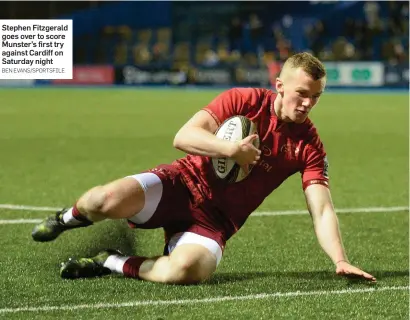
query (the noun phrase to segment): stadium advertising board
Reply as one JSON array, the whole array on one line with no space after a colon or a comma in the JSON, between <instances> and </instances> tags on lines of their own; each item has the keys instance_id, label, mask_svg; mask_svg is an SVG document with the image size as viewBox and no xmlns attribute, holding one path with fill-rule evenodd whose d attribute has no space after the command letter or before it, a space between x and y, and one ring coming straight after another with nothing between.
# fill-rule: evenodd
<instances>
[{"instance_id":1,"label":"stadium advertising board","mask_svg":"<svg viewBox=\"0 0 410 320\"><path fill-rule=\"evenodd\" d=\"M258 86L267 87L272 85L270 80L275 79L278 73L266 68L246 68L242 67L232 68L191 68L187 70L176 70L168 68L157 68L130 65L121 67L105 66L75 66L73 70L73 80L52 80L51 84L98 85L118 84L127 85L202 85L245 86ZM394 65L377 62L326 62L327 75L327 86L332 87L409 87L409 65ZM0 86L6 86L15 85L20 86L33 84L17 81L8 81L4 83L0 82ZM50 83L49 81L36 81L36 85Z\"/></svg>"},{"instance_id":2,"label":"stadium advertising board","mask_svg":"<svg viewBox=\"0 0 410 320\"><path fill-rule=\"evenodd\" d=\"M406 89L409 85L409 65L401 64L391 65L393 64L386 64L385 67L385 86L396 87L406 87Z\"/></svg>"},{"instance_id":3,"label":"stadium advertising board","mask_svg":"<svg viewBox=\"0 0 410 320\"><path fill-rule=\"evenodd\" d=\"M272 73L269 68L246 68L242 67L234 68L193 68L182 71L172 70L168 68L154 69L155 68L133 66L117 67L115 73L115 83L129 85L181 85L185 84L202 85L224 85L247 86L269 86ZM383 63L379 62L330 62L325 63L328 75L327 85L333 87L343 86L362 87L379 87L385 85L385 67ZM408 76L408 72L404 71L404 75ZM400 79L406 78L401 75Z\"/></svg>"},{"instance_id":4,"label":"stadium advertising board","mask_svg":"<svg viewBox=\"0 0 410 320\"><path fill-rule=\"evenodd\" d=\"M232 82L236 85L253 86L260 86L265 87L270 85L270 75L271 77L270 71L266 68L257 68L259 69L251 68L238 68L234 70Z\"/></svg>"},{"instance_id":5,"label":"stadium advertising board","mask_svg":"<svg viewBox=\"0 0 410 320\"><path fill-rule=\"evenodd\" d=\"M267 69L227 68L191 68L188 70L174 70L165 68L157 69L146 67L132 66L116 67L115 74L115 83L129 85L180 85L184 84L203 85L269 85L269 74Z\"/></svg>"},{"instance_id":6,"label":"stadium advertising board","mask_svg":"<svg viewBox=\"0 0 410 320\"><path fill-rule=\"evenodd\" d=\"M193 84L206 85L228 85L232 84L232 78L230 69L220 69L222 68L214 69L208 69L196 68L198 69L193 69L188 72L188 82Z\"/></svg>"},{"instance_id":7,"label":"stadium advertising board","mask_svg":"<svg viewBox=\"0 0 410 320\"><path fill-rule=\"evenodd\" d=\"M325 64L327 72L327 86L357 86L376 87L384 85L384 65L380 62L327 62Z\"/></svg>"},{"instance_id":8,"label":"stadium advertising board","mask_svg":"<svg viewBox=\"0 0 410 320\"><path fill-rule=\"evenodd\" d=\"M117 67L115 70L115 84L134 85L144 85L148 84L153 85L171 85L169 84L177 85L181 84L186 83L186 72L174 71L169 69L163 68L156 68L133 66L129 65L122 67Z\"/></svg>"},{"instance_id":9,"label":"stadium advertising board","mask_svg":"<svg viewBox=\"0 0 410 320\"><path fill-rule=\"evenodd\" d=\"M30 87L34 85L35 84L35 80L31 79L0 79L0 87Z\"/></svg>"},{"instance_id":10,"label":"stadium advertising board","mask_svg":"<svg viewBox=\"0 0 410 320\"><path fill-rule=\"evenodd\" d=\"M54 84L59 84L86 85L108 85L114 83L114 68L111 66L73 66L73 79L66 79L52 80L51 83Z\"/></svg>"}]
</instances>

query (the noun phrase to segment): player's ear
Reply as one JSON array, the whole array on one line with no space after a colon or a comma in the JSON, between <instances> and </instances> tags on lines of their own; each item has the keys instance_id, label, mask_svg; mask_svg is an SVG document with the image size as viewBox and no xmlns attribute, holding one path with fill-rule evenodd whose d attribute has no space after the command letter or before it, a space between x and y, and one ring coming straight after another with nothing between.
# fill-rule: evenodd
<instances>
[{"instance_id":1,"label":"player's ear","mask_svg":"<svg viewBox=\"0 0 410 320\"><path fill-rule=\"evenodd\" d=\"M282 78L281 80L278 76L278 78L276 78L276 80L275 84L276 90L279 94L283 95L284 90L283 83Z\"/></svg>"}]
</instances>

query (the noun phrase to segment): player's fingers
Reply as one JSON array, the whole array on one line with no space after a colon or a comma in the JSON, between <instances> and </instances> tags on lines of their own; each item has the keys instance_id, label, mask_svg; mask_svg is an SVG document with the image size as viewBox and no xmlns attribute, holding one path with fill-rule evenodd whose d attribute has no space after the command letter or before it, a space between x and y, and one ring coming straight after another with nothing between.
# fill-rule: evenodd
<instances>
[{"instance_id":1,"label":"player's fingers","mask_svg":"<svg viewBox=\"0 0 410 320\"><path fill-rule=\"evenodd\" d=\"M373 282L376 282L376 278L372 275L368 273L364 272L362 272L362 275L364 278Z\"/></svg>"},{"instance_id":2,"label":"player's fingers","mask_svg":"<svg viewBox=\"0 0 410 320\"><path fill-rule=\"evenodd\" d=\"M258 135L257 134L254 134L250 135L243 140L247 141L245 142L254 143L252 142L258 138Z\"/></svg>"},{"instance_id":3,"label":"player's fingers","mask_svg":"<svg viewBox=\"0 0 410 320\"><path fill-rule=\"evenodd\" d=\"M255 146L251 144L249 145L251 149L257 153L259 156L261 154L261 150L255 147Z\"/></svg>"},{"instance_id":4,"label":"player's fingers","mask_svg":"<svg viewBox=\"0 0 410 320\"><path fill-rule=\"evenodd\" d=\"M376 282L376 278L370 274L363 271L357 268L353 267L354 268L350 268L340 269L335 272L339 275L345 276L353 278L361 277L372 282Z\"/></svg>"},{"instance_id":5,"label":"player's fingers","mask_svg":"<svg viewBox=\"0 0 410 320\"><path fill-rule=\"evenodd\" d=\"M254 139L254 135L250 135L246 137L243 139L243 142L248 143L252 143L253 139Z\"/></svg>"}]
</instances>

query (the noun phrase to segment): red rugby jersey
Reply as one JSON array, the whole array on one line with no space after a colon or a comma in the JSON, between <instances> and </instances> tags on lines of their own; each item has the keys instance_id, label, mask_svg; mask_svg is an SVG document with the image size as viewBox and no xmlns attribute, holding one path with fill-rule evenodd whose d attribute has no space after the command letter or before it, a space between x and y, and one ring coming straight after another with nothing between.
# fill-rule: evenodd
<instances>
[{"instance_id":1,"label":"red rugby jersey","mask_svg":"<svg viewBox=\"0 0 410 320\"><path fill-rule=\"evenodd\" d=\"M310 184L317 183L328 185L327 165L326 154L317 132L309 118L301 124L283 122L278 119L273 109L273 103L277 95L270 90L259 88L236 88L225 91L215 98L204 110L210 113L219 125L229 118L235 115L244 115L257 124L260 141L261 158L246 178L239 182L230 184L217 178L212 168L212 162L210 157L188 155L176 161L182 172L185 181L197 204L209 204L230 220L232 226L232 234L240 228L248 217L264 200L270 193L278 187L289 177L297 172L301 173L303 190Z\"/></svg>"}]
</instances>

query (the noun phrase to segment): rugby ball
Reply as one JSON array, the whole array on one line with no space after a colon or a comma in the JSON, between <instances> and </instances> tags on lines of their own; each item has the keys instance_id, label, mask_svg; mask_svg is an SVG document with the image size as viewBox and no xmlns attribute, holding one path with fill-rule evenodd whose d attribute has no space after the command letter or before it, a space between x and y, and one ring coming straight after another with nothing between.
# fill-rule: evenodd
<instances>
[{"instance_id":1,"label":"rugby ball","mask_svg":"<svg viewBox=\"0 0 410 320\"><path fill-rule=\"evenodd\" d=\"M235 116L226 120L218 129L215 134L220 139L231 141L239 141L252 134L257 133L256 125L250 120L243 116ZM212 166L217 177L229 183L234 183L243 180L247 175L233 159L224 157L212 158ZM255 139L253 143L259 149L259 139ZM250 167L249 173L252 168Z\"/></svg>"}]
</instances>

